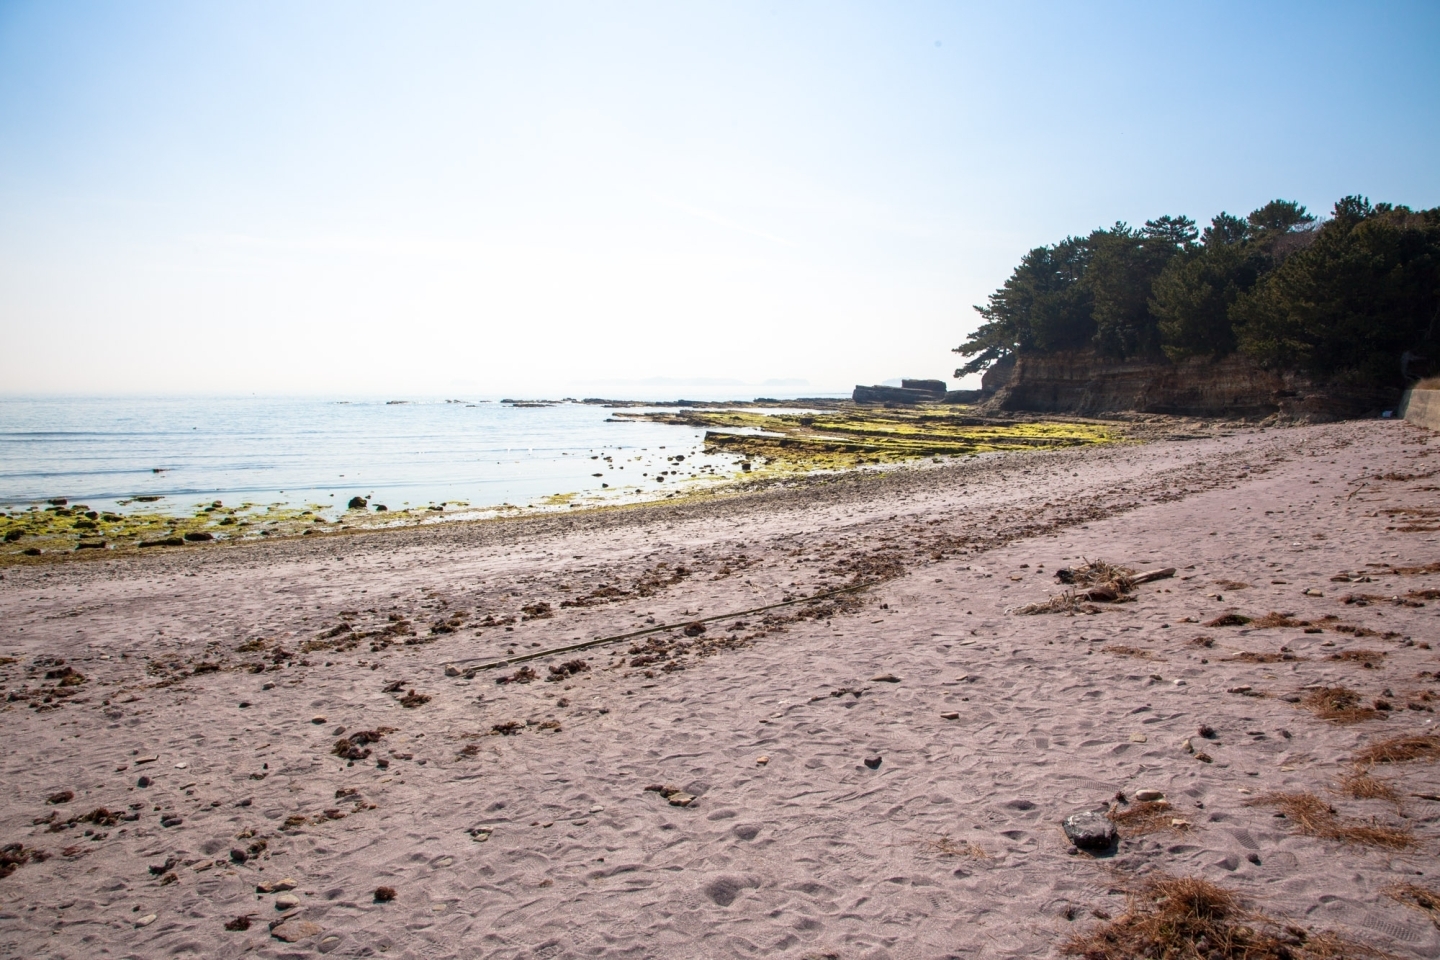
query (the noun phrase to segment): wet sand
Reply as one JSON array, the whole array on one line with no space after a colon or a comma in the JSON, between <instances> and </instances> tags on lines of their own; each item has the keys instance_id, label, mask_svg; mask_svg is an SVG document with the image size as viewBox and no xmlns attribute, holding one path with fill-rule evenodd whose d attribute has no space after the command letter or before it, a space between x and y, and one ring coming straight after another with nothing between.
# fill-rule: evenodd
<instances>
[{"instance_id":1,"label":"wet sand","mask_svg":"<svg viewBox=\"0 0 1440 960\"><path fill-rule=\"evenodd\" d=\"M1356 422L1001 457L804 482L687 504L267 543L180 548L167 554L4 568L0 591L0 682L6 734L0 840L20 863L0 881L0 955L35 957L167 956L842 957L1052 956L1068 936L1123 912L1125 878L1157 870L1221 882L1272 915L1411 957L1440 956L1440 932L1430 916L1385 894L1399 881L1436 887L1440 765L1422 760L1364 767L1399 799L1356 799L1339 787L1360 749L1397 735L1433 736L1440 693L1440 440L1403 422ZM1087 559L1177 572L1078 615L1014 613L1062 592L1052 573ZM1399 848L1298 834L1259 797L1309 791L1333 806L1340 823L1375 823L1409 836ZM1059 824L1076 811L1134 810L1139 789L1160 790L1169 804L1150 832L1122 822L1117 848L1094 855L1073 849ZM658 625L703 623L488 671L476 665ZM1303 701L1319 686L1355 692L1350 722L1320 719ZM850 587L860 590L738 617L731 614Z\"/></svg>"}]
</instances>

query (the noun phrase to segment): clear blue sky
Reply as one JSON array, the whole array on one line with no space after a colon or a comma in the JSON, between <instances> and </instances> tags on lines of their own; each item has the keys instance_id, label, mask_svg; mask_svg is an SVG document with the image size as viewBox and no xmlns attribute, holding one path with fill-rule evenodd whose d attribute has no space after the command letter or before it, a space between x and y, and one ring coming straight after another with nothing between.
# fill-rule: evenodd
<instances>
[{"instance_id":1,"label":"clear blue sky","mask_svg":"<svg viewBox=\"0 0 1440 960\"><path fill-rule=\"evenodd\" d=\"M6 351L0 392L563 393L642 378L803 379L816 391L903 376L948 376L979 304L1028 248L1113 222L1181 212L1202 221L1283 196L1322 211L1347 192L1418 207L1440 206L1440 3L702 3L0 2L0 332Z\"/></svg>"}]
</instances>

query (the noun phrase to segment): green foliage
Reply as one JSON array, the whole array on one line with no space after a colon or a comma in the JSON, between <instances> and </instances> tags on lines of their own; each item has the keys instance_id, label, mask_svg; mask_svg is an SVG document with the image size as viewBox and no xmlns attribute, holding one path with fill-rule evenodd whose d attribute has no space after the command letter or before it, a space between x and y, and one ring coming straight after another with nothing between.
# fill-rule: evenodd
<instances>
[{"instance_id":1,"label":"green foliage","mask_svg":"<svg viewBox=\"0 0 1440 960\"><path fill-rule=\"evenodd\" d=\"M1189 251L1197 236L1193 220L1166 216L1148 222L1138 232L1119 222L1109 231L1096 231L1090 238L1093 252L1090 267L1083 281L1092 293L1095 330L1093 341L1099 351L1113 357L1150 356L1158 354L1161 344L1157 319L1149 305L1151 287L1172 259Z\"/></svg>"},{"instance_id":2,"label":"green foliage","mask_svg":"<svg viewBox=\"0 0 1440 960\"><path fill-rule=\"evenodd\" d=\"M1316 231L1313 242L1289 256L1249 292L1237 299L1230 312L1241 350L1266 366L1303 370L1314 376L1386 386L1401 386L1401 358L1408 352L1429 358L1433 365L1439 350L1435 318L1440 307L1440 208L1417 212L1387 204L1371 206L1366 198L1351 196L1336 203L1333 217Z\"/></svg>"},{"instance_id":3,"label":"green foliage","mask_svg":"<svg viewBox=\"0 0 1440 960\"><path fill-rule=\"evenodd\" d=\"M1090 295L1080 282L1091 254L1087 240L1071 237L1051 247L1039 247L1028 252L1002 288L989 296L987 306L975 307L985 321L956 352L973 357L956 376L977 372L1001 357L1021 351L1046 352L1081 347L1093 334Z\"/></svg>"},{"instance_id":4,"label":"green foliage","mask_svg":"<svg viewBox=\"0 0 1440 960\"><path fill-rule=\"evenodd\" d=\"M1222 212L1199 234L1189 218L1165 216L1134 229L1124 224L1030 251L1005 284L978 310L986 321L956 352L972 359L956 375L978 372L1003 356L1090 347L1114 357L1220 357L1239 350L1266 366L1304 371L1318 378L1392 387L1402 385L1402 356L1413 376L1440 369L1440 208L1418 212L1353 196L1337 201L1330 219L1321 225L1298 203L1276 199L1242 218Z\"/></svg>"}]
</instances>

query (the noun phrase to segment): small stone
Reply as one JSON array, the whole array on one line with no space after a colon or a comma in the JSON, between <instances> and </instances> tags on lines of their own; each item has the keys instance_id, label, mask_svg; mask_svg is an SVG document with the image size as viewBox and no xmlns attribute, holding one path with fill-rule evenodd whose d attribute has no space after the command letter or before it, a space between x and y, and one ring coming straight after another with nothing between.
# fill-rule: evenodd
<instances>
[{"instance_id":1,"label":"small stone","mask_svg":"<svg viewBox=\"0 0 1440 960\"><path fill-rule=\"evenodd\" d=\"M761 756L756 759L756 764L762 766L766 766L769 762L770 759L767 754L766 756Z\"/></svg>"},{"instance_id":2,"label":"small stone","mask_svg":"<svg viewBox=\"0 0 1440 960\"><path fill-rule=\"evenodd\" d=\"M1171 827L1179 829L1184 829L1190 827L1191 825L1189 821L1179 818L1172 818L1170 822Z\"/></svg>"},{"instance_id":3,"label":"small stone","mask_svg":"<svg viewBox=\"0 0 1440 960\"><path fill-rule=\"evenodd\" d=\"M1324 595L1323 591L1315 588L1308 588L1302 592L1305 596L1316 597L1323 597Z\"/></svg>"},{"instance_id":4,"label":"small stone","mask_svg":"<svg viewBox=\"0 0 1440 960\"><path fill-rule=\"evenodd\" d=\"M1092 811L1086 811L1067 816L1062 823L1064 832L1074 845L1082 850L1097 851L1107 850L1115 844L1118 836L1115 825L1104 814Z\"/></svg>"},{"instance_id":5,"label":"small stone","mask_svg":"<svg viewBox=\"0 0 1440 960\"><path fill-rule=\"evenodd\" d=\"M949 712L941 714L942 719L949 720L958 720L961 715L957 712Z\"/></svg>"},{"instance_id":6,"label":"small stone","mask_svg":"<svg viewBox=\"0 0 1440 960\"><path fill-rule=\"evenodd\" d=\"M298 886L298 882L292 878L286 877L279 880L263 882L257 885L257 892L262 893L282 892L292 890Z\"/></svg>"},{"instance_id":7,"label":"small stone","mask_svg":"<svg viewBox=\"0 0 1440 960\"><path fill-rule=\"evenodd\" d=\"M188 762L183 762L176 763L174 766L175 769L188 769Z\"/></svg>"},{"instance_id":8,"label":"small stone","mask_svg":"<svg viewBox=\"0 0 1440 960\"><path fill-rule=\"evenodd\" d=\"M135 921L134 927L144 927L149 925L157 919L157 915L152 913L142 917Z\"/></svg>"},{"instance_id":9,"label":"small stone","mask_svg":"<svg viewBox=\"0 0 1440 960\"><path fill-rule=\"evenodd\" d=\"M1129 737L1130 742L1137 743L1144 743L1148 742L1148 737L1142 733L1137 732L1131 734Z\"/></svg>"},{"instance_id":10,"label":"small stone","mask_svg":"<svg viewBox=\"0 0 1440 960\"><path fill-rule=\"evenodd\" d=\"M169 828L178 826L183 823L183 818L176 816L166 816L161 819L160 823L162 827Z\"/></svg>"},{"instance_id":11,"label":"small stone","mask_svg":"<svg viewBox=\"0 0 1440 960\"><path fill-rule=\"evenodd\" d=\"M321 953L328 953L335 949L340 944L341 938L337 936L332 935L324 938L319 943L318 948Z\"/></svg>"},{"instance_id":12,"label":"small stone","mask_svg":"<svg viewBox=\"0 0 1440 960\"><path fill-rule=\"evenodd\" d=\"M314 922L299 920L291 920L274 927L271 931L271 936L288 943L293 943L316 935L322 932L322 928Z\"/></svg>"},{"instance_id":13,"label":"small stone","mask_svg":"<svg viewBox=\"0 0 1440 960\"><path fill-rule=\"evenodd\" d=\"M666 798L671 805L683 807L688 806L696 799L693 796L683 792L676 792L669 794Z\"/></svg>"},{"instance_id":14,"label":"small stone","mask_svg":"<svg viewBox=\"0 0 1440 960\"><path fill-rule=\"evenodd\" d=\"M1185 738L1181 744L1181 748L1188 753L1194 753L1194 749L1192 741L1190 738Z\"/></svg>"},{"instance_id":15,"label":"small stone","mask_svg":"<svg viewBox=\"0 0 1440 960\"><path fill-rule=\"evenodd\" d=\"M327 718L322 715L318 715L311 718L310 722L318 726L327 722Z\"/></svg>"},{"instance_id":16,"label":"small stone","mask_svg":"<svg viewBox=\"0 0 1440 960\"><path fill-rule=\"evenodd\" d=\"M1136 791L1135 795L1135 799L1140 802L1157 802L1165 799L1164 793L1158 789L1148 788L1143 788Z\"/></svg>"},{"instance_id":17,"label":"small stone","mask_svg":"<svg viewBox=\"0 0 1440 960\"><path fill-rule=\"evenodd\" d=\"M291 893L283 893L275 898L274 905L277 910L289 910L298 907L300 903L299 897Z\"/></svg>"},{"instance_id":18,"label":"small stone","mask_svg":"<svg viewBox=\"0 0 1440 960\"><path fill-rule=\"evenodd\" d=\"M871 682L900 683L901 679L892 673L884 673L871 678Z\"/></svg>"},{"instance_id":19,"label":"small stone","mask_svg":"<svg viewBox=\"0 0 1440 960\"><path fill-rule=\"evenodd\" d=\"M444 675L447 677L455 677L460 676L461 670L454 664L446 664L444 668Z\"/></svg>"},{"instance_id":20,"label":"small stone","mask_svg":"<svg viewBox=\"0 0 1440 960\"><path fill-rule=\"evenodd\" d=\"M882 761L882 757L878 756L865 758L863 762L865 766L873 770L880 768Z\"/></svg>"}]
</instances>

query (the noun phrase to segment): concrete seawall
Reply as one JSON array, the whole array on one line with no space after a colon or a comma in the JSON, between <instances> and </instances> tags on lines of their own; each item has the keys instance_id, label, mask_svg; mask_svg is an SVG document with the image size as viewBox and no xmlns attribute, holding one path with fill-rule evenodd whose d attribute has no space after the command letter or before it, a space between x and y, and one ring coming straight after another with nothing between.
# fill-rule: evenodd
<instances>
[{"instance_id":1,"label":"concrete seawall","mask_svg":"<svg viewBox=\"0 0 1440 960\"><path fill-rule=\"evenodd\" d=\"M1408 421L1432 430L1440 431L1440 389L1413 389L1406 392L1402 400L1400 413L1402 417Z\"/></svg>"}]
</instances>

